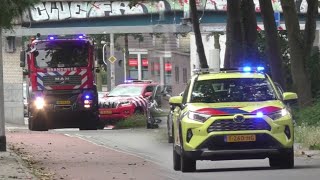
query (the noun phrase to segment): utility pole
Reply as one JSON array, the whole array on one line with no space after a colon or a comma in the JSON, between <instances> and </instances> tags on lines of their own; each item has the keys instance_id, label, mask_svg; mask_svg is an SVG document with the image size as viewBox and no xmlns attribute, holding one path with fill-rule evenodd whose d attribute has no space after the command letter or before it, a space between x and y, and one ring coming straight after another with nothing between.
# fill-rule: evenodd
<instances>
[{"instance_id":1,"label":"utility pole","mask_svg":"<svg viewBox=\"0 0 320 180\"><path fill-rule=\"evenodd\" d=\"M0 152L2 151L6 151L6 144L5 127L4 109L4 92L3 75L3 68L2 51L2 28L0 28Z\"/></svg>"},{"instance_id":2,"label":"utility pole","mask_svg":"<svg viewBox=\"0 0 320 180\"><path fill-rule=\"evenodd\" d=\"M111 89L109 90L112 90L115 86L115 67L114 62L111 62L110 65L110 72L111 82L110 86L111 84ZM110 35L110 57L114 57L114 35L112 32Z\"/></svg>"}]
</instances>

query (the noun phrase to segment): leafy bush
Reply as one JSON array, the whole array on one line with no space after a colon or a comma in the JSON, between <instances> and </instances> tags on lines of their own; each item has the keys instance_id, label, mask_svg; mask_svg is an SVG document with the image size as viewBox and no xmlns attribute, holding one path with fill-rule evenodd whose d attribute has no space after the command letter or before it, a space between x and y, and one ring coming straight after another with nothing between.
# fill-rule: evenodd
<instances>
[{"instance_id":1,"label":"leafy bush","mask_svg":"<svg viewBox=\"0 0 320 180\"><path fill-rule=\"evenodd\" d=\"M294 110L293 112L294 118L296 121L298 125L315 126L319 126L320 128L320 100L317 100L312 106L302 109L298 110Z\"/></svg>"},{"instance_id":2,"label":"leafy bush","mask_svg":"<svg viewBox=\"0 0 320 180\"><path fill-rule=\"evenodd\" d=\"M142 114L136 114L134 115L129 117L123 120L119 121L115 124L115 128L118 129L133 128L142 127L146 127L146 123L147 119L146 115Z\"/></svg>"}]
</instances>

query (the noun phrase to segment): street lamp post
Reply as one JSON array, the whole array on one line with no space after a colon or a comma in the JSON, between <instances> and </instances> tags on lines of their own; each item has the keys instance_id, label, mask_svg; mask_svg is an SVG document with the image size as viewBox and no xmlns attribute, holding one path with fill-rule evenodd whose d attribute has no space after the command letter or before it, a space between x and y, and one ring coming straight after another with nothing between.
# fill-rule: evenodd
<instances>
[{"instance_id":1,"label":"street lamp post","mask_svg":"<svg viewBox=\"0 0 320 180\"><path fill-rule=\"evenodd\" d=\"M6 143L5 128L5 124L4 107L4 97L3 74L3 70L2 53L2 30L0 27L0 152L2 151L6 151Z\"/></svg>"},{"instance_id":2,"label":"street lamp post","mask_svg":"<svg viewBox=\"0 0 320 180\"><path fill-rule=\"evenodd\" d=\"M110 86L111 84L111 88L112 90L115 86L115 67L114 62L111 62L110 65L110 74L111 82ZM112 32L110 35L110 57L114 57L114 35Z\"/></svg>"}]
</instances>

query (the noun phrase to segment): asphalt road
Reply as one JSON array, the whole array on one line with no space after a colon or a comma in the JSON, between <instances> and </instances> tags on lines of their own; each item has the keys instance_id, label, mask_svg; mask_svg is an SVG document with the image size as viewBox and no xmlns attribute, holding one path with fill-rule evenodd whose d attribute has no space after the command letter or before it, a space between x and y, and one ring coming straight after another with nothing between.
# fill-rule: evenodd
<instances>
[{"instance_id":1,"label":"asphalt road","mask_svg":"<svg viewBox=\"0 0 320 180\"><path fill-rule=\"evenodd\" d=\"M161 128L152 130L144 129L107 130L89 131L79 131L75 129L53 130L56 132L66 134L70 136L78 137L101 146L113 149L133 155L138 156L155 163L161 166L169 179L190 179L194 180L199 179L204 180L208 179L231 180L249 180L251 179L268 180L272 179L277 180L299 180L303 179L312 180L319 180L320 174L320 156L306 157L296 157L295 162L295 168L287 170L279 169L273 169L269 167L268 159L260 160L223 161L197 161L197 171L193 173L183 173L174 171L172 167L172 144L168 144L166 140L165 122L162 122Z\"/></svg>"}]
</instances>

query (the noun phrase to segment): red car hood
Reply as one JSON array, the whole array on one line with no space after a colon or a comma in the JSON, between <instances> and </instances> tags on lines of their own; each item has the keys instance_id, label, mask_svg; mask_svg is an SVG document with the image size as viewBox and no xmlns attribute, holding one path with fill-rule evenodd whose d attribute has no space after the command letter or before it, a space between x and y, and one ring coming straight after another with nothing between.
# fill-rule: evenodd
<instances>
[{"instance_id":1,"label":"red car hood","mask_svg":"<svg viewBox=\"0 0 320 180\"><path fill-rule=\"evenodd\" d=\"M129 101L130 102L136 106L139 106L146 107L148 102L148 99L141 97L143 96L129 97L125 97L118 96L114 97L105 97L101 99L100 103L105 104L113 103L117 104L121 102L125 102Z\"/></svg>"}]
</instances>

